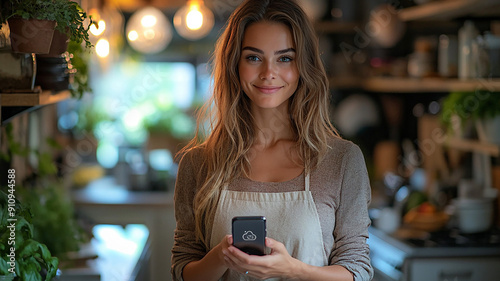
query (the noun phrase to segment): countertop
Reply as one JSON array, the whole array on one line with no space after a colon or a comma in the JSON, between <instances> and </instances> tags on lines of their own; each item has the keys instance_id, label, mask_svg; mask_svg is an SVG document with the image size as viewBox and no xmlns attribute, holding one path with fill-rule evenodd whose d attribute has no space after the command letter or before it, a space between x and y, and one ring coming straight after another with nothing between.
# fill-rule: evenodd
<instances>
[{"instance_id":1,"label":"countertop","mask_svg":"<svg viewBox=\"0 0 500 281\"><path fill-rule=\"evenodd\" d=\"M418 246L407 241L397 238L374 227L370 227L369 230L370 237L368 241L373 251L381 250L381 252L387 251L387 246L390 245L394 255L404 256L406 258L452 257L465 256L473 257L500 256L500 241L496 240L495 244L477 246L475 245L465 245L455 246L445 245L443 246L439 245L425 246L425 241L422 246ZM500 239L497 234L496 239Z\"/></svg>"}]
</instances>

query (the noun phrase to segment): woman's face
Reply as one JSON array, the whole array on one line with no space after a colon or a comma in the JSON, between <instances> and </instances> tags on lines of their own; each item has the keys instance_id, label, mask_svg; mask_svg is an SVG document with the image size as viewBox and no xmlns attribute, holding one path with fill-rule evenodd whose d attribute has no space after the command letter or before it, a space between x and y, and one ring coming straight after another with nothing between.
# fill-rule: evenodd
<instances>
[{"instance_id":1,"label":"woman's face","mask_svg":"<svg viewBox=\"0 0 500 281\"><path fill-rule=\"evenodd\" d=\"M299 79L299 74L295 60L296 56L295 48L290 30L286 25L280 23L270 22L257 22L247 27L242 42L241 56L238 62L240 82L243 90L252 102L252 106L267 109L276 108L288 105L287 100L293 95L297 88Z\"/></svg>"}]
</instances>

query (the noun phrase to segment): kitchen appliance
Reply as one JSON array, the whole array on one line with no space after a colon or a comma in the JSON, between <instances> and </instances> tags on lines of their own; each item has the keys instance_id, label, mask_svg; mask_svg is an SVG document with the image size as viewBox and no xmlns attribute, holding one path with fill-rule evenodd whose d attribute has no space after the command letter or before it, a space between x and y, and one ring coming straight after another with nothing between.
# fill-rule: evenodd
<instances>
[{"instance_id":1,"label":"kitchen appliance","mask_svg":"<svg viewBox=\"0 0 500 281\"><path fill-rule=\"evenodd\" d=\"M457 229L450 229L434 232L422 239L398 239L393 235L389 235L374 227L370 227L368 243L370 247L370 255L375 274L373 281L488 281L498 280L500 273L500 229L493 229L480 233L468 234L462 233Z\"/></svg>"}]
</instances>

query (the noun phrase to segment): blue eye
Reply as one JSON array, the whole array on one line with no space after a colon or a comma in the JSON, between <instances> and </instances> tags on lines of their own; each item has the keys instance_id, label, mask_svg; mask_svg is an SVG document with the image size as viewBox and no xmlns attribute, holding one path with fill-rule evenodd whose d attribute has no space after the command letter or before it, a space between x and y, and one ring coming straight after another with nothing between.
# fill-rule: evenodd
<instances>
[{"instance_id":1,"label":"blue eye","mask_svg":"<svg viewBox=\"0 0 500 281\"><path fill-rule=\"evenodd\" d=\"M282 56L284 57L280 57L279 60L281 62L289 62L293 61L293 58L286 56Z\"/></svg>"},{"instance_id":2,"label":"blue eye","mask_svg":"<svg viewBox=\"0 0 500 281\"><path fill-rule=\"evenodd\" d=\"M257 56L253 55L250 55L245 58L250 61L255 62L260 60Z\"/></svg>"}]
</instances>

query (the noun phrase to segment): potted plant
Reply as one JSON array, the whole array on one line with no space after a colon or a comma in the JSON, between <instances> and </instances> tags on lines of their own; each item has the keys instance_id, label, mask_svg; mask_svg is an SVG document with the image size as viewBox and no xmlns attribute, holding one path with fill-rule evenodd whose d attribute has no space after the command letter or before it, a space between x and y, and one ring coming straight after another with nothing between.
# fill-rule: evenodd
<instances>
[{"instance_id":1,"label":"potted plant","mask_svg":"<svg viewBox=\"0 0 500 281\"><path fill-rule=\"evenodd\" d=\"M68 0L52 0L55 7L54 11L57 23L54 34L51 47L49 54L56 56L66 51L68 44L68 40L79 44L84 43L86 48L91 48L92 46L89 37L89 29L93 22L90 16L82 9L78 3Z\"/></svg>"},{"instance_id":2,"label":"potted plant","mask_svg":"<svg viewBox=\"0 0 500 281\"><path fill-rule=\"evenodd\" d=\"M61 181L52 179L49 180L45 179L45 184L40 184L40 178L36 182L33 182L33 187L24 186L18 186L18 194L21 201L29 206L34 215L33 223L33 237L39 241L45 244L52 254L59 259L61 268L71 263L68 254L78 251L83 243L89 242L84 231L75 218L75 214L74 207Z\"/></svg>"},{"instance_id":3,"label":"potted plant","mask_svg":"<svg viewBox=\"0 0 500 281\"><path fill-rule=\"evenodd\" d=\"M77 3L69 0L9 0L1 4L0 9L0 28L3 23L8 22L11 30L11 44L14 52L21 52L42 54L46 54L49 52L55 30L66 36L70 39L79 43L85 42L86 47L91 47L88 30L93 21L89 18L88 24L84 24L88 16ZM63 41L66 41L63 35Z\"/></svg>"},{"instance_id":4,"label":"potted plant","mask_svg":"<svg viewBox=\"0 0 500 281\"><path fill-rule=\"evenodd\" d=\"M87 61L89 52L86 51L93 46L89 40L89 27L93 22L76 2L65 0L54 0L56 4L60 6L56 18L57 24L49 53L45 55L40 55L37 60L38 66L38 70L35 84L42 86L45 89L51 89L56 91L69 89L73 97L81 98L85 92L92 92L88 83L88 70Z\"/></svg>"},{"instance_id":5,"label":"potted plant","mask_svg":"<svg viewBox=\"0 0 500 281\"><path fill-rule=\"evenodd\" d=\"M18 279L23 281L28 280L42 280L49 281L56 275L59 262L57 258L52 256L50 252L45 245L33 239L33 233L32 216L30 210L20 203L15 197L14 192L8 194L0 190L0 229L4 230L0 236L0 249L3 254L0 258L0 276L4 276ZM16 237L12 241L10 237ZM11 247L15 249L13 252Z\"/></svg>"},{"instance_id":6,"label":"potted plant","mask_svg":"<svg viewBox=\"0 0 500 281\"><path fill-rule=\"evenodd\" d=\"M34 53L48 53L56 24L56 19L54 11L55 5L53 1L49 0L10 0L4 2L1 7L0 14L0 24L7 22L9 23L10 31L11 44L13 52Z\"/></svg>"},{"instance_id":7,"label":"potted plant","mask_svg":"<svg viewBox=\"0 0 500 281\"><path fill-rule=\"evenodd\" d=\"M455 132L460 131L467 126L467 124L475 126L479 139L483 141L500 144L500 131L497 129L500 128L500 92L495 92L484 90L478 90L474 92L452 92L444 99L442 108L441 119L450 132Z\"/></svg>"},{"instance_id":8,"label":"potted plant","mask_svg":"<svg viewBox=\"0 0 500 281\"><path fill-rule=\"evenodd\" d=\"M0 215L0 229L6 229L3 224L9 222L7 215L13 218L11 214L15 214L16 221L16 261L24 258L23 253L29 254L36 258L40 255L44 255L57 270L58 265L62 267L71 265L70 253L78 251L81 245L89 240L85 232L76 219L73 204L66 191L61 178L57 175L58 169L51 153L25 147L14 139L12 124L8 123L5 130L6 144L8 150L6 154L0 152L0 159L5 161L5 166L10 168L13 155L27 159L31 157L37 157L37 165L33 167L33 174L22 180L15 178L15 189L2 188L2 190L12 190L4 199L0 193L0 204L3 209ZM8 247L8 238L13 235L7 233L0 235L0 251L7 252L2 246ZM33 279L22 277L26 268L22 265L16 266L21 272L16 272L16 276L21 276L21 280L51 280L37 278ZM36 240L38 244L28 241L30 248L25 249L22 243L17 241L20 236L24 239ZM58 150L62 148L54 139L47 139L47 145L54 149ZM47 276L53 277L55 273L50 265L42 266L47 272ZM0 258L0 275L9 271L4 262ZM30 224L28 229L24 229L26 223ZM28 236L21 236L27 233Z\"/></svg>"}]
</instances>

